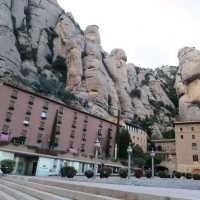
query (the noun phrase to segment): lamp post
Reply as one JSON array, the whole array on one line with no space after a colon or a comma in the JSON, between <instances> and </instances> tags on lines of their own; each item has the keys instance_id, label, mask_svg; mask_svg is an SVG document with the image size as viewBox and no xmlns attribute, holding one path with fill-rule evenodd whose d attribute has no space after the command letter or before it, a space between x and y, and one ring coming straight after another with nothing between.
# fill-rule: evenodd
<instances>
[{"instance_id":1,"label":"lamp post","mask_svg":"<svg viewBox=\"0 0 200 200\"><path fill-rule=\"evenodd\" d=\"M98 136L95 143L95 159L94 174L95 178L97 176L98 168L98 157L100 145L100 140L99 142Z\"/></svg>"},{"instance_id":2,"label":"lamp post","mask_svg":"<svg viewBox=\"0 0 200 200\"><path fill-rule=\"evenodd\" d=\"M154 161L155 153L153 149L152 150L150 154L151 155L152 167L152 177L154 177Z\"/></svg>"},{"instance_id":3,"label":"lamp post","mask_svg":"<svg viewBox=\"0 0 200 200\"><path fill-rule=\"evenodd\" d=\"M128 178L130 178L131 172L131 158L132 148L129 142L129 145L127 149L128 157Z\"/></svg>"}]
</instances>

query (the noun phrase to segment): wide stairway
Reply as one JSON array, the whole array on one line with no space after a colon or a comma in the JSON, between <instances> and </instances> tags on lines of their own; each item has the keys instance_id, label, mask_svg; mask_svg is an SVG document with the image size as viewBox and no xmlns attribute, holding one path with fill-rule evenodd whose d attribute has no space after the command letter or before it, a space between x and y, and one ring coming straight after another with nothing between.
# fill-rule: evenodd
<instances>
[{"instance_id":1,"label":"wide stairway","mask_svg":"<svg viewBox=\"0 0 200 200\"><path fill-rule=\"evenodd\" d=\"M98 195L90 193L82 192L75 190L73 190L73 187L69 189L67 188L61 187L54 185L45 184L30 178L26 177L9 176L5 176L0 178L0 200L71 200L118 200L115 198L113 198L105 196Z\"/></svg>"}]
</instances>

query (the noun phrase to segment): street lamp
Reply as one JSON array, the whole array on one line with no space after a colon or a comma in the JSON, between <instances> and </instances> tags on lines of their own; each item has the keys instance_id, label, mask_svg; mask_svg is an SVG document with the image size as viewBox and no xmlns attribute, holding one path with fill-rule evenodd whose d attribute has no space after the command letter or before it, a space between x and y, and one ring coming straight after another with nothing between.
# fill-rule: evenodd
<instances>
[{"instance_id":1,"label":"street lamp","mask_svg":"<svg viewBox=\"0 0 200 200\"><path fill-rule=\"evenodd\" d=\"M131 158L132 148L129 142L129 145L127 149L128 157L128 178L130 178L131 172Z\"/></svg>"},{"instance_id":2,"label":"street lamp","mask_svg":"<svg viewBox=\"0 0 200 200\"><path fill-rule=\"evenodd\" d=\"M155 153L153 149L152 150L150 154L151 155L152 167L152 177L154 177L154 163Z\"/></svg>"},{"instance_id":3,"label":"street lamp","mask_svg":"<svg viewBox=\"0 0 200 200\"><path fill-rule=\"evenodd\" d=\"M95 159L94 174L95 178L97 176L98 168L98 157L100 145L100 140L99 142L98 136L95 143Z\"/></svg>"}]
</instances>

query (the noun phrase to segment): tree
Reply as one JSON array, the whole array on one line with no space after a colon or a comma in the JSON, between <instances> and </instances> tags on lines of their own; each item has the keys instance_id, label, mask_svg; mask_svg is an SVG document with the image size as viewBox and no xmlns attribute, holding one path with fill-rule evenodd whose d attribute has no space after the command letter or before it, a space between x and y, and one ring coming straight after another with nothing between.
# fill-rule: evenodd
<instances>
[{"instance_id":1,"label":"tree","mask_svg":"<svg viewBox=\"0 0 200 200\"><path fill-rule=\"evenodd\" d=\"M133 156L136 157L140 157L144 158L145 156L145 155L141 147L137 144L138 145L135 145L132 147L133 151Z\"/></svg>"},{"instance_id":2,"label":"tree","mask_svg":"<svg viewBox=\"0 0 200 200\"><path fill-rule=\"evenodd\" d=\"M151 168L152 162L152 158L148 153L145 157L145 167L147 168ZM161 158L157 155L155 155L154 160L154 164L156 165L160 164L161 160Z\"/></svg>"},{"instance_id":3,"label":"tree","mask_svg":"<svg viewBox=\"0 0 200 200\"><path fill-rule=\"evenodd\" d=\"M145 154L142 149L139 145L136 145L132 147L133 151L133 156L132 154L133 161L133 165L140 168L144 167L145 163Z\"/></svg>"},{"instance_id":4,"label":"tree","mask_svg":"<svg viewBox=\"0 0 200 200\"><path fill-rule=\"evenodd\" d=\"M118 158L121 159L127 159L128 155L127 154L127 149L129 145L129 144L131 141L130 136L128 130L127 130L124 128L120 128L118 135L117 134L116 140L118 147Z\"/></svg>"},{"instance_id":5,"label":"tree","mask_svg":"<svg viewBox=\"0 0 200 200\"><path fill-rule=\"evenodd\" d=\"M145 166L145 159L141 157L138 157L134 158L133 156L133 165L137 167L141 168Z\"/></svg>"}]
</instances>

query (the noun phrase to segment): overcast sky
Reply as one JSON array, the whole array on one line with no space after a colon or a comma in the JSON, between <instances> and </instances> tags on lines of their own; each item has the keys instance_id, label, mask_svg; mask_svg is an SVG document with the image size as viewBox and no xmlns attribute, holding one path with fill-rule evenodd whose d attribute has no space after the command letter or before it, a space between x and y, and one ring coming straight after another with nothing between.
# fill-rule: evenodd
<instances>
[{"instance_id":1,"label":"overcast sky","mask_svg":"<svg viewBox=\"0 0 200 200\"><path fill-rule=\"evenodd\" d=\"M114 48L120 48L124 49L128 57L128 61L142 67L147 67L154 68L163 65L178 65L177 53L179 49L185 46L194 46L200 49L200 0L97 0L58 0L61 7L65 9L66 12L71 12L83 30L84 30L87 25L94 24L98 24L101 36L102 46L105 51L109 52Z\"/></svg>"}]
</instances>

